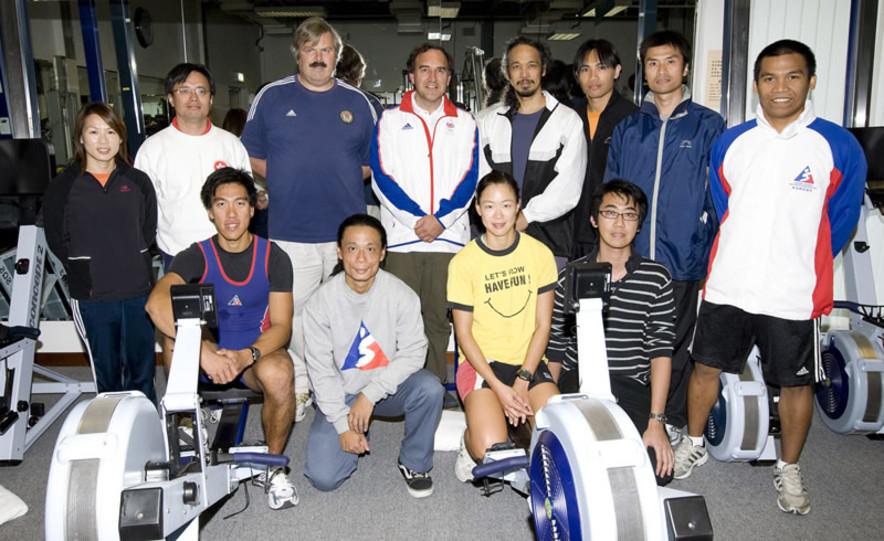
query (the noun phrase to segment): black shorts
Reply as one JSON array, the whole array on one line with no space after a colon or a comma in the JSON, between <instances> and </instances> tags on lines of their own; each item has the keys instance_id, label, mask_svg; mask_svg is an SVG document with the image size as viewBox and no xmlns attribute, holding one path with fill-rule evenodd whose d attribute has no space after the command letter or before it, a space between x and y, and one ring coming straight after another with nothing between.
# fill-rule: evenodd
<instances>
[{"instance_id":1,"label":"black shorts","mask_svg":"<svg viewBox=\"0 0 884 541\"><path fill-rule=\"evenodd\" d=\"M808 385L814 383L814 347L815 333L813 320L790 320L765 315L751 314L730 305L717 305L703 300L700 307L691 352L693 359L701 364L730 373L740 373L744 370L747 359L754 344L760 349L762 372L767 383L780 386L795 386Z\"/></svg>"},{"instance_id":2,"label":"black shorts","mask_svg":"<svg viewBox=\"0 0 884 541\"><path fill-rule=\"evenodd\" d=\"M479 376L468 362L464 359L458 367L456 382L458 393L463 401L471 391L479 388L490 388L487 382ZM521 366L508 364L489 360L489 364L496 377L505 385L510 386L514 384ZM546 362L541 361L535 371L533 379L529 384L529 390L541 383L555 383L550 373Z\"/></svg>"}]
</instances>

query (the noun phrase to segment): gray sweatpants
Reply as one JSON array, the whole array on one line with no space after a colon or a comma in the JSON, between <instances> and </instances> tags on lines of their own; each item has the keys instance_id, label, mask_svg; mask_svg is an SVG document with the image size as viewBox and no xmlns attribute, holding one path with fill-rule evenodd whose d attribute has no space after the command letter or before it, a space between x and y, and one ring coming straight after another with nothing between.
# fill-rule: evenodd
<instances>
[{"instance_id":1,"label":"gray sweatpants","mask_svg":"<svg viewBox=\"0 0 884 541\"><path fill-rule=\"evenodd\" d=\"M375 404L373 416L382 417L405 417L405 432L400 448L399 461L414 472L426 472L432 469L434 437L441 415L443 388L437 377L425 369L421 369L410 376L400 385L396 392ZM331 491L340 486L357 468L358 456L341 450L338 433L318 407L308 437L304 475L320 491ZM346 395L346 401L349 406L356 400L358 394Z\"/></svg>"}]
</instances>

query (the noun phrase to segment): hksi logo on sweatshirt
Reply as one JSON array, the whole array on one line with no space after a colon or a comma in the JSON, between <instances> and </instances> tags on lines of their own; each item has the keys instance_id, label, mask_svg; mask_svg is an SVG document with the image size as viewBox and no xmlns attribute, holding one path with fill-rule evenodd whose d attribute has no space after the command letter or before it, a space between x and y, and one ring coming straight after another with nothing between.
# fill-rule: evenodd
<instances>
[{"instance_id":1,"label":"hksi logo on sweatshirt","mask_svg":"<svg viewBox=\"0 0 884 541\"><path fill-rule=\"evenodd\" d=\"M792 188L800 191L811 192L815 190L816 188L812 173L810 167L806 166L794 179L792 183Z\"/></svg>"},{"instance_id":2,"label":"hksi logo on sweatshirt","mask_svg":"<svg viewBox=\"0 0 884 541\"><path fill-rule=\"evenodd\" d=\"M361 322L355 338L341 368L343 370L355 369L366 370L370 370L388 366L389 360L369 331L364 324L364 322Z\"/></svg>"}]
</instances>

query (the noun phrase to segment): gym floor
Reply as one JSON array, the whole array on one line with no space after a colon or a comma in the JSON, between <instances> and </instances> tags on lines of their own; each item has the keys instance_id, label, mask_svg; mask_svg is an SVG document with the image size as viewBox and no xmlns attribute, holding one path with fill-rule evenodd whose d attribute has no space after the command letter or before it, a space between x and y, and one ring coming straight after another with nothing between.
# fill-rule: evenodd
<instances>
[{"instance_id":1,"label":"gym floor","mask_svg":"<svg viewBox=\"0 0 884 541\"><path fill-rule=\"evenodd\" d=\"M315 411L311 408L305 421L296 425L286 451L291 460L291 478L299 489L301 504L291 510L271 511L258 488L248 487L249 507L230 519L223 518L245 507L246 497L244 488L203 515L201 530L204 539L272 539L276 537L370 540L417 539L487 539L534 540L533 525L526 499L508 487L490 497L483 497L479 488L458 482L453 473L456 452L436 452L433 474L435 489L433 496L419 501L410 497L395 465L403 424L375 420L372 425L372 453L360 460L358 470L334 493L317 492L302 475L306 437ZM801 462L813 506L809 515L802 517L782 513L776 506L771 469L743 463L724 464L712 460L696 470L688 480L674 482L671 487L704 495L717 540L765 540L880 539L884 530L884 491L880 490L884 474L884 441L874 441L862 436L844 436L833 433L816 416ZM20 466L0 468L0 484L22 498L29 507L28 514L0 526L0 540L43 540L45 490L50 458L61 425L58 421L31 447ZM251 413L245 440L261 439L258 405ZM58 368L59 372L80 379L91 377L86 367ZM163 389L161 368L157 380Z\"/></svg>"}]
</instances>

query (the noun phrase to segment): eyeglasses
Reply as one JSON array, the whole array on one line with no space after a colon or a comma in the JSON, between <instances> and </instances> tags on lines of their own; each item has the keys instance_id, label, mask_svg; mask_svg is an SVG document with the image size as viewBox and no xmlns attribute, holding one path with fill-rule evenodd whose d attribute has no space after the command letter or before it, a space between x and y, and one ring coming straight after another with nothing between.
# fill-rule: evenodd
<instances>
[{"instance_id":1,"label":"eyeglasses","mask_svg":"<svg viewBox=\"0 0 884 541\"><path fill-rule=\"evenodd\" d=\"M178 95L183 96L189 96L194 93L199 97L203 97L209 94L209 90L203 87L198 87L194 88L182 86L174 90Z\"/></svg>"},{"instance_id":2,"label":"eyeglasses","mask_svg":"<svg viewBox=\"0 0 884 541\"><path fill-rule=\"evenodd\" d=\"M631 211L624 212L620 212L613 210L608 209L606 210L600 210L599 213L600 216L613 221L620 217L629 222L637 221L639 217L639 213Z\"/></svg>"}]
</instances>

